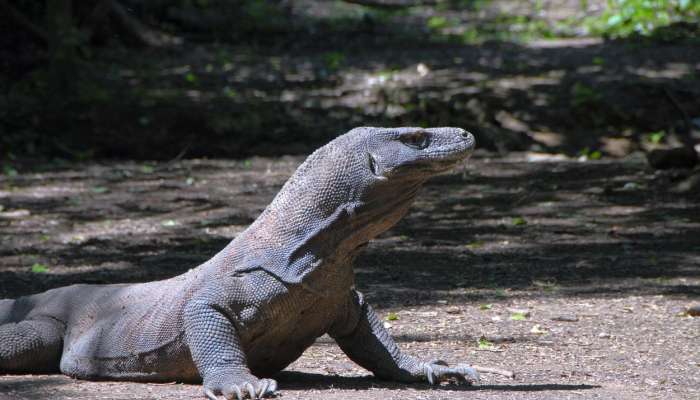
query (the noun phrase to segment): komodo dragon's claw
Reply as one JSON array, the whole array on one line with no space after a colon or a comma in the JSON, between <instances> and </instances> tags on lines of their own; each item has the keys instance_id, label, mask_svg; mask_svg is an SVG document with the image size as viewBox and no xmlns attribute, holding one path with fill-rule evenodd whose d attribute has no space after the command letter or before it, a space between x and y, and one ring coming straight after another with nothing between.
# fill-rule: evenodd
<instances>
[{"instance_id":1,"label":"komodo dragon's claw","mask_svg":"<svg viewBox=\"0 0 700 400\"><path fill-rule=\"evenodd\" d=\"M232 384L227 386L222 390L216 390L216 392L222 392L217 395L214 390L208 389L205 390L205 395L208 400L219 400L223 399L230 400L259 399L274 396L277 389L277 384L275 380L271 379L262 379L254 384L248 381L243 382L239 384Z\"/></svg>"},{"instance_id":2,"label":"komodo dragon's claw","mask_svg":"<svg viewBox=\"0 0 700 400\"><path fill-rule=\"evenodd\" d=\"M460 364L455 367L449 367L446 362L440 360L436 360L429 363L423 363L423 371L429 383L433 385L447 378L455 378L470 385L479 382L480 377L477 371L473 368L464 364Z\"/></svg>"}]
</instances>

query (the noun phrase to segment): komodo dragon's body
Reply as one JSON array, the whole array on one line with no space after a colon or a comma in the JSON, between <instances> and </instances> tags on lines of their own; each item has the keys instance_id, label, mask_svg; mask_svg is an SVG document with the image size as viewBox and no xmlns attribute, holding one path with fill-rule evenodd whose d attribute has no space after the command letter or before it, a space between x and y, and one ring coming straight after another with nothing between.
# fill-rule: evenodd
<instances>
[{"instance_id":1,"label":"komodo dragon's body","mask_svg":"<svg viewBox=\"0 0 700 400\"><path fill-rule=\"evenodd\" d=\"M328 332L350 358L379 377L407 382L457 377L469 381L476 379L475 370L462 365L452 368L441 362L423 362L401 352L361 294L354 289L353 258L369 240L391 227L405 214L420 187L429 177L449 169L467 157L474 145L473 135L458 128L357 128L317 150L302 164L259 218L210 260L182 275L161 281L138 284L74 285L12 300L0 300L0 373L45 372L57 371L81 379L113 379L143 381L203 381L206 397L259 398L275 393L277 383L268 377L289 365L320 336Z\"/></svg>"}]
</instances>

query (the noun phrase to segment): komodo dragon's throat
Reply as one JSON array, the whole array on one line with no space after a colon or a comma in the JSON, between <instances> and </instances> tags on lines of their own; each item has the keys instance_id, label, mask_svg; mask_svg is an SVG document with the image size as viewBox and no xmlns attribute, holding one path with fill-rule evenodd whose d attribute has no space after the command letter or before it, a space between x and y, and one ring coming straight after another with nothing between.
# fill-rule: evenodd
<instances>
[{"instance_id":1,"label":"komodo dragon's throat","mask_svg":"<svg viewBox=\"0 0 700 400\"><path fill-rule=\"evenodd\" d=\"M147 381L203 381L204 393L209 398L258 398L274 394L278 384L269 377L294 361L317 338L327 332L350 358L379 377L406 382L427 380L432 383L451 377L473 382L477 372L466 366L449 367L441 362L423 362L400 351L370 306L354 288L352 261L364 244L396 223L407 211L421 185L432 176L449 169L464 160L475 145L473 135L459 128L363 128L354 129L317 150L301 165L258 219L210 260L187 273L163 281L126 285L74 285L12 300L0 300L0 373L60 372L80 379L113 379Z\"/></svg>"}]
</instances>

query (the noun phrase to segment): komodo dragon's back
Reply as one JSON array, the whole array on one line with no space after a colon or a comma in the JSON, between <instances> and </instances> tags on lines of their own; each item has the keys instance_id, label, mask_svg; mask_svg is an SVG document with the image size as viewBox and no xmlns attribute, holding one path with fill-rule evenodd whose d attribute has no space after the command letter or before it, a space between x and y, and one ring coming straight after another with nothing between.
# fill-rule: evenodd
<instances>
[{"instance_id":1,"label":"komodo dragon's back","mask_svg":"<svg viewBox=\"0 0 700 400\"><path fill-rule=\"evenodd\" d=\"M466 366L449 367L443 362L424 362L401 352L354 284L353 260L366 243L395 224L407 212L421 185L432 176L448 170L464 160L474 146L474 136L460 128L377 128L363 127L341 135L309 156L256 221L209 261L187 273L164 281L127 285L74 285L12 300L0 300L0 373L60 372L82 379L123 379L144 381L203 380L204 393L209 399L224 398L265 397L276 393L277 383L268 377L290 364L323 333L331 335L350 358L379 377L407 382L427 380L432 383L451 377L471 381L477 377L474 370Z\"/></svg>"}]
</instances>

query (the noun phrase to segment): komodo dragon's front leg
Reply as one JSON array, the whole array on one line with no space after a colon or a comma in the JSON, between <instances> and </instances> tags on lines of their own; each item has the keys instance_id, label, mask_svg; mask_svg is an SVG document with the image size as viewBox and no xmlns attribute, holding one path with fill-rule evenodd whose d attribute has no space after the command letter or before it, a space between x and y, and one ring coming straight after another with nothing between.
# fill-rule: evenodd
<instances>
[{"instance_id":1,"label":"komodo dragon's front leg","mask_svg":"<svg viewBox=\"0 0 700 400\"><path fill-rule=\"evenodd\" d=\"M185 310L185 328L186 340L194 361L203 380L204 394L211 400L217 400L221 394L227 399L262 398L274 394L277 388L277 381L270 379L260 379L254 376L248 367L246 359L235 324L235 317L230 307L238 302L235 296L240 290L232 290L224 285L218 284L209 287L190 301Z\"/></svg>"},{"instance_id":2,"label":"komodo dragon's front leg","mask_svg":"<svg viewBox=\"0 0 700 400\"><path fill-rule=\"evenodd\" d=\"M352 360L372 372L381 379L394 380L405 382L427 381L432 384L438 383L442 380L452 377L470 384L479 380L479 374L472 368L465 365L450 367L442 361L423 362L409 355L402 353L373 310L364 300L361 293L353 290L344 313L338 320L329 333Z\"/></svg>"}]
</instances>

